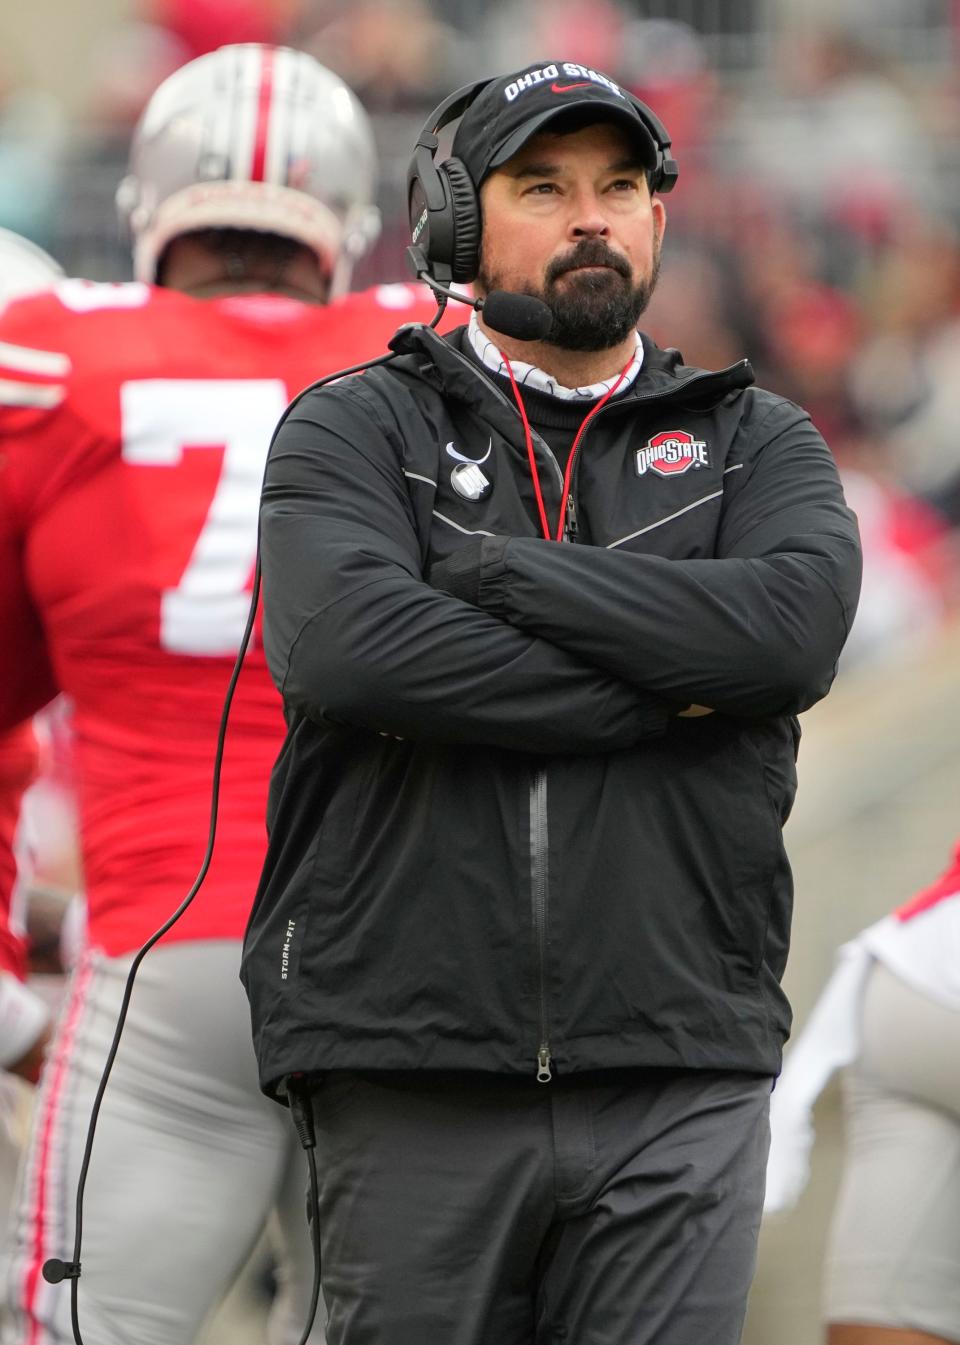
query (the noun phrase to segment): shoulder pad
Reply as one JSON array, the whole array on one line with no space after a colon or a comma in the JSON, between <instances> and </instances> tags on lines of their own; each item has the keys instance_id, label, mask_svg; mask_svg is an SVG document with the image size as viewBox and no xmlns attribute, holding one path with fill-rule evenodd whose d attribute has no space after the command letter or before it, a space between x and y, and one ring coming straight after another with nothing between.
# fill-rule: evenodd
<instances>
[{"instance_id":1,"label":"shoulder pad","mask_svg":"<svg viewBox=\"0 0 960 1345\"><path fill-rule=\"evenodd\" d=\"M49 410L59 405L65 395L65 381L69 376L72 364L69 356L62 347L62 317L58 302L50 292L12 302L0 315L0 408L28 408Z\"/></svg>"}]
</instances>

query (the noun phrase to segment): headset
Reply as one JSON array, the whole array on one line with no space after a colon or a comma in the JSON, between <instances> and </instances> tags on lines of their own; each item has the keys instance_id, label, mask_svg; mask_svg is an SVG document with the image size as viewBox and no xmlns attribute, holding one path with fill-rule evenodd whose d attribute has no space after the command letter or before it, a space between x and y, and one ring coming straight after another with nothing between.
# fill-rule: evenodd
<instances>
[{"instance_id":1,"label":"headset","mask_svg":"<svg viewBox=\"0 0 960 1345\"><path fill-rule=\"evenodd\" d=\"M419 134L407 174L408 203L411 233L408 261L417 278L442 284L467 283L475 279L479 269L482 220L478 190L464 162L455 156L436 163L440 131L462 116L487 86L496 81L493 77L467 85L450 95L431 113ZM636 96L623 91L656 145L656 162L648 172L650 191L670 192L679 177L679 167L671 152L671 137L655 113Z\"/></svg>"}]
</instances>

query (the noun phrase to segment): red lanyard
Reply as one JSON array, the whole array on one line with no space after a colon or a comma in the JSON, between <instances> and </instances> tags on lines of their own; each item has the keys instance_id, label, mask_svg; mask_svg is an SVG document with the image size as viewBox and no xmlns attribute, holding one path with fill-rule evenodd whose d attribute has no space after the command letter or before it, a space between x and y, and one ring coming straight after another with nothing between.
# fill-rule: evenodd
<instances>
[{"instance_id":1,"label":"red lanyard","mask_svg":"<svg viewBox=\"0 0 960 1345\"><path fill-rule=\"evenodd\" d=\"M588 413L581 424L575 438L566 464L556 537L552 537L547 518L533 445L532 433L522 398L508 357L501 350L500 355L506 367L523 425L528 458L539 514L542 533L545 539L559 542L563 539L565 517L571 486L573 467L579 445L586 429L592 420L617 390L636 357L632 355L613 384Z\"/></svg>"}]
</instances>

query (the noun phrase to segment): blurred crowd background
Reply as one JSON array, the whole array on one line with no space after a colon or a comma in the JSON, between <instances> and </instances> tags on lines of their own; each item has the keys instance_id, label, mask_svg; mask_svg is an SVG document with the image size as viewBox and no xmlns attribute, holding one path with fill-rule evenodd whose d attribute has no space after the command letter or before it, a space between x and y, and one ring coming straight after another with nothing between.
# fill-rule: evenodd
<instances>
[{"instance_id":1,"label":"blurred crowd background","mask_svg":"<svg viewBox=\"0 0 960 1345\"><path fill-rule=\"evenodd\" d=\"M44 246L72 274L111 281L130 278L130 249L116 222L113 199L134 121L158 82L183 62L229 41L280 41L307 50L350 82L372 115L382 158L383 237L356 275L356 284L404 278L404 181L410 151L425 114L456 86L542 58L572 59L609 73L652 105L671 131L682 177L667 203L669 225L660 287L642 325L662 344L680 348L689 363L716 367L749 355L760 383L804 404L833 448L863 532L866 562L862 606L833 696L806 717L800 800L787 832L799 895L788 985L801 1024L840 942L936 876L957 833L960 749L960 225L960 0L386 0L33 0L0 13L0 223ZM749 1345L810 1345L817 1340L818 1257L836 1178L838 1123L835 1092L828 1092L820 1112L821 1142L811 1190L793 1218L766 1232L746 1340Z\"/></svg>"},{"instance_id":2,"label":"blurred crowd background","mask_svg":"<svg viewBox=\"0 0 960 1345\"><path fill-rule=\"evenodd\" d=\"M644 326L691 362L716 367L748 353L762 383L805 404L832 446L861 519L870 560L861 614L845 662L914 655L958 602L954 539L960 519L960 208L960 3L956 0L562 0L352 0L83 0L37 0L0 21L0 223L37 241L74 274L105 280L130 276L129 248L116 223L113 201L133 123L158 81L183 62L231 40L281 41L306 49L350 82L373 116L382 157L383 237L358 274L356 283L404 278L404 180L409 151L424 116L453 87L557 53L604 70L652 104L670 129L682 171L680 189L669 199L669 233L661 288Z\"/></svg>"}]
</instances>

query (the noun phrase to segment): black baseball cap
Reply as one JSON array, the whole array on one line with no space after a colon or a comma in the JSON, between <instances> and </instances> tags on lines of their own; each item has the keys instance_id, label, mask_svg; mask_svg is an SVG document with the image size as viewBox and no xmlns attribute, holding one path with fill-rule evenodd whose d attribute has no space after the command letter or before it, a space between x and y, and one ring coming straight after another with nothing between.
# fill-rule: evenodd
<instances>
[{"instance_id":1,"label":"black baseball cap","mask_svg":"<svg viewBox=\"0 0 960 1345\"><path fill-rule=\"evenodd\" d=\"M557 117L582 109L597 112L597 120L613 120L623 125L636 142L640 163L652 174L661 161L661 148L669 148L669 139L664 131L664 144L659 146L635 99L603 73L573 62L542 62L491 81L465 110L452 142L452 154L463 161L477 189L491 171L508 161L529 139Z\"/></svg>"}]
</instances>

